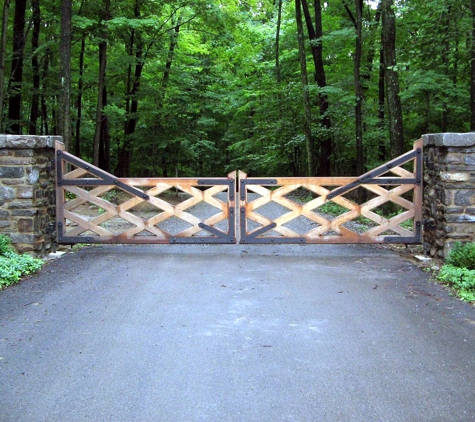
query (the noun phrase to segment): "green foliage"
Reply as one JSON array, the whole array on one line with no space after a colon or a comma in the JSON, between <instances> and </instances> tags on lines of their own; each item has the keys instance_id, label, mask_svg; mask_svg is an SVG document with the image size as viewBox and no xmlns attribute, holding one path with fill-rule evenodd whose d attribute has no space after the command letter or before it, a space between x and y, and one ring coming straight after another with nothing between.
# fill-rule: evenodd
<instances>
[{"instance_id":1,"label":"green foliage","mask_svg":"<svg viewBox=\"0 0 475 422\"><path fill-rule=\"evenodd\" d=\"M13 248L11 244L11 238L5 235L0 235L0 255L3 256L6 254L13 252L14 252Z\"/></svg>"},{"instance_id":2,"label":"green foliage","mask_svg":"<svg viewBox=\"0 0 475 422\"><path fill-rule=\"evenodd\" d=\"M475 270L470 270L466 268L460 268L446 263L441 269L437 277L437 279L446 283L456 290L457 295L464 300L471 301L475 301Z\"/></svg>"},{"instance_id":3,"label":"green foliage","mask_svg":"<svg viewBox=\"0 0 475 422\"><path fill-rule=\"evenodd\" d=\"M318 212L319 211L323 213L328 214L332 216L337 216L342 214L349 211L348 210L348 209L338 204L331 201L330 201L318 208Z\"/></svg>"},{"instance_id":4,"label":"green foliage","mask_svg":"<svg viewBox=\"0 0 475 422\"><path fill-rule=\"evenodd\" d=\"M278 2L177 0L139 2L126 0L112 2L107 21L103 2L73 0L72 56L73 104L81 98L81 107L73 107L73 125L76 131L76 121L81 115L78 137L82 157L91 162L93 154L99 66L98 45L107 38L107 101L103 111L107 118L112 171L118 163L122 146L130 141L130 176L148 177L171 176L220 176L238 168L257 176L304 176L307 172L301 85L294 3L283 1L279 35L279 72L276 65L276 46ZM404 131L408 148L421 134L470 130L470 70L472 19L467 3L453 0L408 0L395 3L397 19L397 63L404 117ZM327 2L322 4L323 35L316 41L306 41L309 84L306 88L312 101L312 133L316 141L315 154L319 155L319 140L324 138L318 107L318 93L326 93L330 106L332 149L330 157L333 175L355 175L356 166L354 58L355 54L355 29L348 12L355 13L351 2ZM41 2L41 28L38 48L32 45L33 30L25 31L23 82L20 88L8 79L12 64L13 16L10 12L7 28L5 104L14 90L22 89L22 131L27 134L34 95L38 94L42 110L37 126L37 135L51 135L57 132L57 99L61 88L59 70L59 1L45 0ZM388 111L380 103L380 74L381 22L373 2L364 2L362 77L363 88L364 166L369 170L389 159ZM322 42L327 85L323 90L316 86L310 46ZM38 58L41 67L39 88L34 88L33 56ZM32 7L26 7L26 22L32 25ZM125 133L125 127L135 118L133 133ZM5 109L4 132L12 124ZM173 36L178 38L171 50ZM136 101L137 111L131 106Z\"/></svg>"},{"instance_id":5,"label":"green foliage","mask_svg":"<svg viewBox=\"0 0 475 422\"><path fill-rule=\"evenodd\" d=\"M457 242L453 247L447 259L447 264L460 268L465 268L469 270L475 270L475 243L463 243Z\"/></svg>"},{"instance_id":6,"label":"green foliage","mask_svg":"<svg viewBox=\"0 0 475 422\"><path fill-rule=\"evenodd\" d=\"M446 265L443 265L437 277L437 279L451 286L456 292L458 296L464 300L471 301L475 301L475 243L456 243L454 247L451 251L446 261Z\"/></svg>"},{"instance_id":7,"label":"green foliage","mask_svg":"<svg viewBox=\"0 0 475 422\"><path fill-rule=\"evenodd\" d=\"M26 254L17 254L13 249L11 245L11 241L9 237L5 235L0 235L0 289L16 283L24 276L31 274L42 268L43 261Z\"/></svg>"}]
</instances>

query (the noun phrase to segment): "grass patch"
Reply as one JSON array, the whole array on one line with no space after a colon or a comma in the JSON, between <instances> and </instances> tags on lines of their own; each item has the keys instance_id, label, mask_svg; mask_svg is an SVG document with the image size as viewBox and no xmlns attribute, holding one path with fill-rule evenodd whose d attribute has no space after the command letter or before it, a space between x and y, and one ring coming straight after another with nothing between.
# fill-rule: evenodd
<instances>
[{"instance_id":1,"label":"grass patch","mask_svg":"<svg viewBox=\"0 0 475 422\"><path fill-rule=\"evenodd\" d=\"M22 277L34 273L40 269L44 263L42 260L34 258L27 254L19 254L15 252L11 244L11 239L5 235L0 235L0 289L1 289L14 284L21 280Z\"/></svg>"}]
</instances>

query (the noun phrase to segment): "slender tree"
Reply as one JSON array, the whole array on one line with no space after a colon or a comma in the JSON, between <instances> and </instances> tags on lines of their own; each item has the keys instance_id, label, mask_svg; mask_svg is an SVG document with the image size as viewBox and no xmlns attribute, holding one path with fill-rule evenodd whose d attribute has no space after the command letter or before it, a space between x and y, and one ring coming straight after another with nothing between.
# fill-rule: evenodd
<instances>
[{"instance_id":1,"label":"slender tree","mask_svg":"<svg viewBox=\"0 0 475 422\"><path fill-rule=\"evenodd\" d=\"M361 72L361 66L363 51L363 30L362 32L363 22L362 14L363 8L363 0L355 0L356 20L356 40L354 66L354 71L355 97L356 102L355 107L356 151L357 155L356 166L356 174L360 175L364 173L364 162L363 139L363 90Z\"/></svg>"},{"instance_id":2,"label":"slender tree","mask_svg":"<svg viewBox=\"0 0 475 422\"><path fill-rule=\"evenodd\" d=\"M130 57L134 57L135 61L134 66L131 62L128 67L127 87L126 98L126 108L127 118L124 129L124 141L118 152L118 163L115 171L116 175L123 177L129 174L132 162L133 143L132 138L135 132L138 120L138 109L139 101L137 97L140 87L141 79L144 63L144 48L143 39L139 31L134 28L131 31L129 48L128 51ZM139 19L141 15L141 7L142 3L138 0L136 0L134 6L134 15L135 19Z\"/></svg>"},{"instance_id":3,"label":"slender tree","mask_svg":"<svg viewBox=\"0 0 475 422\"><path fill-rule=\"evenodd\" d=\"M282 0L277 0L278 5L277 16L276 32L275 39L275 61L276 79L277 83L281 83L281 76L280 53L280 36L282 16Z\"/></svg>"},{"instance_id":4,"label":"slender tree","mask_svg":"<svg viewBox=\"0 0 475 422\"><path fill-rule=\"evenodd\" d=\"M46 95L42 95L40 100L41 104L41 132L49 135L49 121L48 117L49 117L47 100ZM50 56L51 52L50 52L49 48L47 48L44 56L43 63L41 79L43 82L43 87L45 87L49 71Z\"/></svg>"},{"instance_id":5,"label":"slender tree","mask_svg":"<svg viewBox=\"0 0 475 422\"><path fill-rule=\"evenodd\" d=\"M471 10L471 21L472 25L471 32L470 53L471 57L470 76L470 130L475 132L475 0L471 0L470 4Z\"/></svg>"},{"instance_id":6,"label":"slender tree","mask_svg":"<svg viewBox=\"0 0 475 422\"><path fill-rule=\"evenodd\" d=\"M301 0L295 0L297 31L299 54L300 71L304 112L304 130L306 141L308 177L315 176L316 172L315 147L311 127L312 118L307 69L305 49L303 25L301 7Z\"/></svg>"},{"instance_id":7,"label":"slender tree","mask_svg":"<svg viewBox=\"0 0 475 422\"><path fill-rule=\"evenodd\" d=\"M164 92L168 85L169 80L170 76L171 67L173 62L175 50L178 42L178 36L181 26L180 19L178 19L177 23L173 25L173 28L170 33L170 40L168 54L162 81L162 86Z\"/></svg>"},{"instance_id":8,"label":"slender tree","mask_svg":"<svg viewBox=\"0 0 475 422\"><path fill-rule=\"evenodd\" d=\"M82 102L84 85L83 79L84 71L84 62L86 42L86 32L83 32L81 40L81 48L79 58L79 70L77 92L76 104L77 114L75 126L75 155L81 158L81 128L82 110L83 106Z\"/></svg>"},{"instance_id":9,"label":"slender tree","mask_svg":"<svg viewBox=\"0 0 475 422\"><path fill-rule=\"evenodd\" d=\"M380 55L380 61L378 77L378 127L380 134L386 133L385 128L385 71L383 51L381 47L379 57ZM379 143L379 150L378 159L381 161L385 161L387 157L387 150L386 145L384 141Z\"/></svg>"},{"instance_id":10,"label":"slender tree","mask_svg":"<svg viewBox=\"0 0 475 422\"><path fill-rule=\"evenodd\" d=\"M100 166L101 144L101 139L103 139L104 134L104 130L103 126L106 122L106 117L104 110L107 95L104 91L106 87L107 49L108 31L105 22L110 19L110 0L104 0L103 4L104 6L102 20L101 24L102 26L101 42L99 44L99 69L97 95L97 101L95 127L93 146L93 165Z\"/></svg>"},{"instance_id":11,"label":"slender tree","mask_svg":"<svg viewBox=\"0 0 475 422\"><path fill-rule=\"evenodd\" d=\"M60 48L60 81L61 93L59 97L58 126L60 135L63 137L63 141L65 145L65 149L69 151L71 143L72 132L71 115L71 50L72 28L72 0L61 0L61 25Z\"/></svg>"},{"instance_id":12,"label":"slender tree","mask_svg":"<svg viewBox=\"0 0 475 422\"><path fill-rule=\"evenodd\" d=\"M25 41L25 24L26 0L15 0L15 7L13 33L13 38L12 59L10 85L9 100L9 112L10 128L7 132L14 134L22 134L21 111L22 93L21 91L23 79L23 57Z\"/></svg>"},{"instance_id":13,"label":"slender tree","mask_svg":"<svg viewBox=\"0 0 475 422\"><path fill-rule=\"evenodd\" d=\"M332 154L332 136L331 132L332 128L329 112L329 104L328 97L325 91L327 84L323 56L323 45L322 38L323 34L322 11L321 0L314 0L313 4L315 25L313 24L307 0L301 0L301 4L307 27L311 48L315 71L315 80L319 89L317 96L317 100L320 116L321 134L319 137L320 155L319 153L317 173L321 176L330 176L331 172L331 163L330 158Z\"/></svg>"},{"instance_id":14,"label":"slender tree","mask_svg":"<svg viewBox=\"0 0 475 422\"><path fill-rule=\"evenodd\" d=\"M389 124L391 152L391 156L394 157L404 154L403 119L401 101L399 94L399 78L397 69L396 50L396 20L393 0L382 0L382 44L384 63L387 105Z\"/></svg>"},{"instance_id":15,"label":"slender tree","mask_svg":"<svg viewBox=\"0 0 475 422\"><path fill-rule=\"evenodd\" d=\"M4 111L4 105L5 101L4 94L5 69L6 49L7 40L8 18L9 14L10 0L4 0L2 25L1 30L0 49L0 132L3 133Z\"/></svg>"},{"instance_id":16,"label":"slender tree","mask_svg":"<svg viewBox=\"0 0 475 422\"><path fill-rule=\"evenodd\" d=\"M364 173L364 162L363 139L363 90L361 69L363 50L362 30L363 24L363 17L362 13L363 9L363 0L355 0L355 15L344 1L344 6L355 28L356 35L355 42L354 65L353 71L354 73L355 99L355 125L356 147L356 174L360 175Z\"/></svg>"},{"instance_id":17,"label":"slender tree","mask_svg":"<svg viewBox=\"0 0 475 422\"><path fill-rule=\"evenodd\" d=\"M31 42L32 48L32 56L31 61L33 77L33 90L31 104L29 126L29 134L34 135L38 134L38 130L37 125L40 112L39 108L40 72L40 64L38 54L39 43L41 23L40 0L32 0L33 22L33 30Z\"/></svg>"}]
</instances>

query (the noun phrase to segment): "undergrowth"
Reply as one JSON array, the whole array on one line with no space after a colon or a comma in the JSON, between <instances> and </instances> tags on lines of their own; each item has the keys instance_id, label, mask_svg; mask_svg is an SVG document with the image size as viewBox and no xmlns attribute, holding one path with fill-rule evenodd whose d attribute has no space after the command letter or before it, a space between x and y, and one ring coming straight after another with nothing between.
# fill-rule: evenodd
<instances>
[{"instance_id":1,"label":"undergrowth","mask_svg":"<svg viewBox=\"0 0 475 422\"><path fill-rule=\"evenodd\" d=\"M455 293L462 299L468 301L475 301L475 243L456 243L450 253L439 273L437 279L447 284L454 289Z\"/></svg>"},{"instance_id":2,"label":"undergrowth","mask_svg":"<svg viewBox=\"0 0 475 422\"><path fill-rule=\"evenodd\" d=\"M34 258L27 254L19 254L15 252L11 244L11 239L5 235L0 235L0 289L1 289L16 283L23 277L33 273L41 269L43 262L42 260Z\"/></svg>"}]
</instances>

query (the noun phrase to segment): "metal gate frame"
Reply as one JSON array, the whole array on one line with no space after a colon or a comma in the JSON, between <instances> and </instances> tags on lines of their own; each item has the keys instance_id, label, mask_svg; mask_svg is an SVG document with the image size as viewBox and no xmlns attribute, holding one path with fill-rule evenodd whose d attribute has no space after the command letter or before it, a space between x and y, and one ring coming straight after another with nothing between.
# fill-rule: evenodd
<instances>
[{"instance_id":1,"label":"metal gate frame","mask_svg":"<svg viewBox=\"0 0 475 422\"><path fill-rule=\"evenodd\" d=\"M412 150L358 177L288 178L248 178L245 173L239 173L240 225L240 242L251 244L280 243L315 244L330 243L422 243L422 203L423 185L422 150L423 144L421 139L415 142ZM273 201L289 210L275 219L267 218L255 210ZM374 213L372 210L388 202L392 202L407 210L391 218L386 218ZM313 211L330 201L349 210L333 219ZM313 193L316 198L305 204L299 204L286 198L285 195L299 188L303 188ZM316 227L304 233L298 233L284 225L302 216L311 221ZM359 216L365 217L375 225L361 234L343 226ZM361 205L343 196L359 188L372 192L376 196ZM400 224L413 218L412 230L400 226ZM413 190L412 202L400 196ZM257 199L249 200L249 192L260 195ZM253 229L248 227L250 221L261 226ZM412 172L401 166L413 163ZM389 231L393 232L389 235L383 235ZM273 191L272 186L279 187Z\"/></svg>"},{"instance_id":2,"label":"metal gate frame","mask_svg":"<svg viewBox=\"0 0 475 422\"><path fill-rule=\"evenodd\" d=\"M240 171L238 181L236 171L223 178L118 178L65 151L62 142L56 142L56 185L57 237L58 243L68 244L81 243L159 244L190 243L215 244L236 244L295 243L299 244L344 243L422 243L422 140L418 140L411 151L372 170L359 177L291 178L249 178L246 173ZM171 188L177 188L191 197L175 206L155 196ZM220 212L202 220L186 211L200 202L207 202ZM170 218L179 218L191 226L174 235L156 225ZM386 218L376 214L372 210L388 202L392 202L407 210L391 218ZM272 219L259 213L257 209L274 201L290 211ZM343 226L360 215L372 221L374 226L360 234ZM314 210L331 201L349 210L334 218L330 218ZM105 212L89 220L73 212L75 208L89 202ZM134 207L146 202L160 212L147 220L128 212ZM300 204L284 196L299 188L304 188L315 196L309 203ZM117 235L100 224L114 218L120 218L132 226ZM301 234L285 225L302 216L317 226ZM376 196L361 205L344 196L360 187ZM100 196L113 189L119 189L131 196L126 201L116 205ZM399 226L405 221L413 219L413 230ZM400 196L413 190L412 201ZM215 194L227 192L226 200L218 199ZM412 172L401 167L413 161ZM251 198L250 194L257 194L258 198Z\"/></svg>"},{"instance_id":3,"label":"metal gate frame","mask_svg":"<svg viewBox=\"0 0 475 422\"><path fill-rule=\"evenodd\" d=\"M65 151L64 144L56 142L56 197L57 219L57 243L69 244L82 243L156 244L183 243L236 243L235 201L236 172L230 173L227 178L118 178ZM189 199L174 206L154 196L171 188L176 188L191 195ZM156 225L172 216L187 222L192 226L176 234L171 234ZM206 202L220 210L214 216L201 220L186 211L200 202ZM89 221L71 210L85 203L90 203L103 209L104 213ZM147 202L159 210L159 214L145 220L127 211L143 202ZM99 225L117 216L134 226L117 235ZM118 206L99 196L109 191L118 188L132 197ZM218 193L227 191L226 203L214 197ZM227 230L218 229L215 225L227 219ZM76 197L67 201L65 191ZM71 166L76 167L71 171L66 170ZM72 228L68 221L74 224Z\"/></svg>"}]
</instances>

